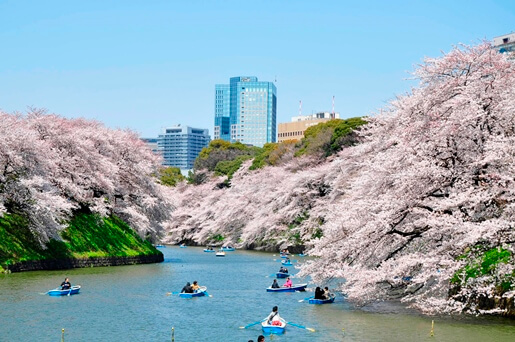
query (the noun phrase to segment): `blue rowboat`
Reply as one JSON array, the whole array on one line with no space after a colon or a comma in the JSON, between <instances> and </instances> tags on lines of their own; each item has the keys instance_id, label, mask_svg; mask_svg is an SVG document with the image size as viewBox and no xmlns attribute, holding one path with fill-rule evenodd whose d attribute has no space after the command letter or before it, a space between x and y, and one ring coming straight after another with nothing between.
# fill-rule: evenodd
<instances>
[{"instance_id":1,"label":"blue rowboat","mask_svg":"<svg viewBox=\"0 0 515 342\"><path fill-rule=\"evenodd\" d=\"M206 296L207 287L203 286L193 293L181 293L178 295L182 298L189 298Z\"/></svg>"},{"instance_id":2,"label":"blue rowboat","mask_svg":"<svg viewBox=\"0 0 515 342\"><path fill-rule=\"evenodd\" d=\"M285 287L275 288L269 287L265 290L268 292L287 292L304 291L307 286L307 284L295 284L291 286L293 287Z\"/></svg>"},{"instance_id":3,"label":"blue rowboat","mask_svg":"<svg viewBox=\"0 0 515 342\"><path fill-rule=\"evenodd\" d=\"M303 253L297 255L300 257L304 257L307 255L305 254L301 254Z\"/></svg>"},{"instance_id":4,"label":"blue rowboat","mask_svg":"<svg viewBox=\"0 0 515 342\"><path fill-rule=\"evenodd\" d=\"M70 289L64 290L58 288L48 291L48 294L51 296L60 296L77 294L79 293L81 286L79 285L74 285L76 286L72 286Z\"/></svg>"},{"instance_id":5,"label":"blue rowboat","mask_svg":"<svg viewBox=\"0 0 515 342\"><path fill-rule=\"evenodd\" d=\"M286 278L290 276L289 273L277 272L276 275L277 278Z\"/></svg>"},{"instance_id":6,"label":"blue rowboat","mask_svg":"<svg viewBox=\"0 0 515 342\"><path fill-rule=\"evenodd\" d=\"M282 265L289 266L293 266L293 263L292 265L291 261L282 260L282 262L281 260Z\"/></svg>"},{"instance_id":7,"label":"blue rowboat","mask_svg":"<svg viewBox=\"0 0 515 342\"><path fill-rule=\"evenodd\" d=\"M178 247L183 248L187 248L187 246L183 244L182 244Z\"/></svg>"},{"instance_id":8,"label":"blue rowboat","mask_svg":"<svg viewBox=\"0 0 515 342\"><path fill-rule=\"evenodd\" d=\"M159 244L154 246L157 248L166 248L166 246L161 244Z\"/></svg>"},{"instance_id":9,"label":"blue rowboat","mask_svg":"<svg viewBox=\"0 0 515 342\"><path fill-rule=\"evenodd\" d=\"M283 258L287 258L290 256L286 254L281 254L280 257Z\"/></svg>"},{"instance_id":10,"label":"blue rowboat","mask_svg":"<svg viewBox=\"0 0 515 342\"><path fill-rule=\"evenodd\" d=\"M221 247L221 249L219 250L224 251L235 251L235 248L233 247L228 246L226 247Z\"/></svg>"},{"instance_id":11,"label":"blue rowboat","mask_svg":"<svg viewBox=\"0 0 515 342\"><path fill-rule=\"evenodd\" d=\"M265 321L266 322L262 322L262 329L264 334L283 334L285 330L286 326L286 321L281 318L277 321L273 321L280 323L277 325L273 324L269 324Z\"/></svg>"},{"instance_id":12,"label":"blue rowboat","mask_svg":"<svg viewBox=\"0 0 515 342\"><path fill-rule=\"evenodd\" d=\"M309 304L329 304L334 302L335 301L335 297L334 295L330 297L332 298L326 299L318 299L310 298L309 300Z\"/></svg>"},{"instance_id":13,"label":"blue rowboat","mask_svg":"<svg viewBox=\"0 0 515 342\"><path fill-rule=\"evenodd\" d=\"M215 250L213 249L209 250L211 249L204 249L203 251L208 253L215 252Z\"/></svg>"}]
</instances>

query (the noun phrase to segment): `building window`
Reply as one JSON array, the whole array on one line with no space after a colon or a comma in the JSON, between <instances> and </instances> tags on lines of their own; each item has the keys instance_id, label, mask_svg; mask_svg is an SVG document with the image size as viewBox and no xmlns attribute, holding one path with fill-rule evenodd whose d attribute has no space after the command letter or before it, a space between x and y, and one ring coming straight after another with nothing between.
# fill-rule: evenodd
<instances>
[{"instance_id":1,"label":"building window","mask_svg":"<svg viewBox=\"0 0 515 342\"><path fill-rule=\"evenodd\" d=\"M503 38L503 43L505 44L509 42L509 38Z\"/></svg>"}]
</instances>

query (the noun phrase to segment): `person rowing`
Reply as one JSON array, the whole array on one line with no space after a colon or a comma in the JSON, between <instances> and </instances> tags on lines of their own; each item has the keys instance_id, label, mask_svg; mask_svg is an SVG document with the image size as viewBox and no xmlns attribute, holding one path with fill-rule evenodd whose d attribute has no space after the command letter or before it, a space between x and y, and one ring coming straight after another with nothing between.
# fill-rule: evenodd
<instances>
[{"instance_id":1,"label":"person rowing","mask_svg":"<svg viewBox=\"0 0 515 342\"><path fill-rule=\"evenodd\" d=\"M282 273L288 273L288 269L282 266L281 265L279 272Z\"/></svg>"},{"instance_id":2,"label":"person rowing","mask_svg":"<svg viewBox=\"0 0 515 342\"><path fill-rule=\"evenodd\" d=\"M316 287L314 297L314 299L318 299L321 300L326 299L324 295L324 289L323 291L320 287Z\"/></svg>"},{"instance_id":3,"label":"person rowing","mask_svg":"<svg viewBox=\"0 0 515 342\"><path fill-rule=\"evenodd\" d=\"M181 291L181 293L193 293L194 291L191 286L189 282L188 281Z\"/></svg>"},{"instance_id":4,"label":"person rowing","mask_svg":"<svg viewBox=\"0 0 515 342\"><path fill-rule=\"evenodd\" d=\"M64 290L69 290L71 287L71 283L69 282L69 278L65 278L65 279L61 284L61 289Z\"/></svg>"},{"instance_id":5,"label":"person rowing","mask_svg":"<svg viewBox=\"0 0 515 342\"><path fill-rule=\"evenodd\" d=\"M279 315L277 306L274 306L271 313L269 314L265 320L266 321L268 325L281 325L281 318Z\"/></svg>"}]
</instances>

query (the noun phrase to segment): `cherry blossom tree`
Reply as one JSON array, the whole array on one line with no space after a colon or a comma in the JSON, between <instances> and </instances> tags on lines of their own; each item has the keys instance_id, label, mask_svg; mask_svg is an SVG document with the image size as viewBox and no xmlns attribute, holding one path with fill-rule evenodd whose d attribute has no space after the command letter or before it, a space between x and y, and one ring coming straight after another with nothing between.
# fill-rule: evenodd
<instances>
[{"instance_id":1,"label":"cherry blossom tree","mask_svg":"<svg viewBox=\"0 0 515 342\"><path fill-rule=\"evenodd\" d=\"M363 132L367 142L348 151L342 175L334 179L333 188L347 188L342 199L333 201L318 214L325 216L324 238L313 245L312 254L321 257L304 268L304 272L319 281L332 277L346 278L342 288L352 300L359 302L388 298L394 290L403 289L404 300L412 301L425 310L461 309L470 307L467 296L477 295L478 290L487 297L495 294L495 281L485 278L481 287L461 288L461 302L448 300L450 285L449 281L463 264L458 258L468 248L482 244L505 248L514 253L515 232L513 226L514 106L515 66L487 43L478 46L457 48L441 58L427 60L414 74L420 78L420 86L407 95L398 98L387 111L373 119ZM514 271L513 259L503 270L504 275ZM355 177L350 179L344 176L355 173Z\"/></svg>"},{"instance_id":2,"label":"cherry blossom tree","mask_svg":"<svg viewBox=\"0 0 515 342\"><path fill-rule=\"evenodd\" d=\"M55 115L48 115L42 110L31 110L27 115L0 113L0 207L0 212L21 212L31 220L31 228L42 243L52 237L56 238L58 232L69 217L77 210L87 210L104 216L114 214L125 220L143 235L147 234L158 235L170 212L169 202L163 194L164 187L159 185L150 175L159 168L159 159L148 150L134 132L108 129L98 122L81 119L68 119Z\"/></svg>"},{"instance_id":3,"label":"cherry blossom tree","mask_svg":"<svg viewBox=\"0 0 515 342\"><path fill-rule=\"evenodd\" d=\"M250 171L246 163L233 176L230 188L217 189L217 178L198 186L182 184L172 191L175 210L168 228L167 241L192 240L203 244L219 236L242 247L272 246L278 248L301 242L308 245L310 255L317 257L302 266L301 274L310 275L317 284L334 278L342 279L340 289L352 301L359 304L398 297L428 312L472 310L479 313L476 298L514 297L513 284L501 293L498 286L500 281L508 282L515 274L514 183L515 175L515 76L514 63L485 43L474 47L460 46L440 58L428 58L414 73L421 83L408 94L400 96L379 114L368 119L368 124L359 132L361 144L343 149L338 155L323 162L295 157L285 165ZM461 277L470 263L470 250L498 249L505 259L474 278Z\"/></svg>"}]
</instances>

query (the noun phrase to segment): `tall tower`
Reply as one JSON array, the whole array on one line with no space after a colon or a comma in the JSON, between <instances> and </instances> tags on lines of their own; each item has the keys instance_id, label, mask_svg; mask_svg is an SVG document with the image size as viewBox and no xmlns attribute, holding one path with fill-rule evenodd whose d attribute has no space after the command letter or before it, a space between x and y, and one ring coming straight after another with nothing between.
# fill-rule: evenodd
<instances>
[{"instance_id":1,"label":"tall tower","mask_svg":"<svg viewBox=\"0 0 515 342\"><path fill-rule=\"evenodd\" d=\"M230 78L229 84L219 84L215 86L215 121L214 138L234 142L238 141L243 143L261 147L266 143L271 142L276 142L276 109L277 105L276 88L273 82L259 82L256 76L240 76Z\"/></svg>"}]
</instances>

